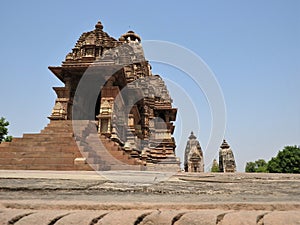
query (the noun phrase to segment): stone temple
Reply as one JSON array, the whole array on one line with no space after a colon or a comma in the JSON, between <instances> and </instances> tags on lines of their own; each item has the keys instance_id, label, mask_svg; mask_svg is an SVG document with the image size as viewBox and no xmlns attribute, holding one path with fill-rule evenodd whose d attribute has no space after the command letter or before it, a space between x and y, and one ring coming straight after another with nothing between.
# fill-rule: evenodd
<instances>
[{"instance_id":1,"label":"stone temple","mask_svg":"<svg viewBox=\"0 0 300 225\"><path fill-rule=\"evenodd\" d=\"M184 164L184 168L185 172L204 172L204 161L203 154L199 141L197 140L195 135L194 135L192 131L187 142L187 143L185 151Z\"/></svg>"},{"instance_id":2,"label":"stone temple","mask_svg":"<svg viewBox=\"0 0 300 225\"><path fill-rule=\"evenodd\" d=\"M121 169L178 171L180 162L175 153L175 141L172 135L175 127L172 122L176 120L177 109L172 107L172 100L164 82L159 75L152 75L151 66L145 58L139 35L130 30L117 40L103 31L103 25L99 21L93 30L82 34L72 50L66 57L61 66L50 66L49 68L52 72L64 85L63 87L54 87L57 96L53 110L49 117L50 123L38 134L24 134L22 138L14 138L11 143L1 143L0 148L1 161L0 169L34 169L57 170L108 170ZM199 165L199 170L203 170L203 165Z\"/></svg>"},{"instance_id":3,"label":"stone temple","mask_svg":"<svg viewBox=\"0 0 300 225\"><path fill-rule=\"evenodd\" d=\"M222 172L236 172L236 165L234 156L233 152L230 147L226 140L223 140L223 142L221 146L220 145L219 156L219 171Z\"/></svg>"},{"instance_id":4,"label":"stone temple","mask_svg":"<svg viewBox=\"0 0 300 225\"><path fill-rule=\"evenodd\" d=\"M187 142L185 150L184 159L184 171L187 172L204 172L204 155L201 147L199 142L193 132L192 131ZM220 147L219 154L219 165L216 160L215 158L213 161L213 165L219 167L219 172L230 173L236 172L236 165L234 156L233 152L228 144L224 139Z\"/></svg>"}]
</instances>

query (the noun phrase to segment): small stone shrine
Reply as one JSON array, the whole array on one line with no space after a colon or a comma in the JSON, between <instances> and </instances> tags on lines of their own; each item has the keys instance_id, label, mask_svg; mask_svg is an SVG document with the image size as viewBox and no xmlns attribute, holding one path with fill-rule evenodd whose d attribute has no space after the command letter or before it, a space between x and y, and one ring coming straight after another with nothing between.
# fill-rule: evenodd
<instances>
[{"instance_id":1,"label":"small stone shrine","mask_svg":"<svg viewBox=\"0 0 300 225\"><path fill-rule=\"evenodd\" d=\"M219 172L232 172L230 173L236 172L236 165L233 152L230 147L226 140L223 140L223 142L221 146L220 145L219 156Z\"/></svg>"},{"instance_id":2,"label":"small stone shrine","mask_svg":"<svg viewBox=\"0 0 300 225\"><path fill-rule=\"evenodd\" d=\"M192 131L188 141L185 149L184 164L184 168L185 172L204 172L204 162L203 153L199 142L193 132Z\"/></svg>"}]
</instances>

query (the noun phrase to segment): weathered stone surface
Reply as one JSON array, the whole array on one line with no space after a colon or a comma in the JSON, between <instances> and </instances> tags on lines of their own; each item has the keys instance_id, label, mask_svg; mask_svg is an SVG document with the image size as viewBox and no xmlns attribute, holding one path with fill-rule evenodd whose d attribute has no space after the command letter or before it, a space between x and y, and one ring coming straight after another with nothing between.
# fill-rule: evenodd
<instances>
[{"instance_id":1,"label":"weathered stone surface","mask_svg":"<svg viewBox=\"0 0 300 225\"><path fill-rule=\"evenodd\" d=\"M300 211L298 210L296 211L277 211L266 214L261 220L261 223L259 224L268 225L275 225L273 224L280 225L290 224L293 225L300 225Z\"/></svg>"},{"instance_id":2,"label":"weathered stone surface","mask_svg":"<svg viewBox=\"0 0 300 225\"><path fill-rule=\"evenodd\" d=\"M239 211L232 211L225 214L224 215L221 219L220 217L220 221L218 225L230 225L234 224L245 225L257 225L257 223L261 217L263 217L264 214L268 213L268 211L258 211L260 210L254 211L248 211L243 210Z\"/></svg>"},{"instance_id":3,"label":"weathered stone surface","mask_svg":"<svg viewBox=\"0 0 300 225\"><path fill-rule=\"evenodd\" d=\"M141 225L150 225L157 224L164 225L168 225L173 221L175 220L173 219L184 211L180 210L162 210L162 211L158 209L154 211L148 215L146 215L140 224Z\"/></svg>"},{"instance_id":4,"label":"weathered stone surface","mask_svg":"<svg viewBox=\"0 0 300 225\"><path fill-rule=\"evenodd\" d=\"M147 185L142 183L129 183L125 181L120 173L120 182L112 182L90 171L69 172L49 171L0 171L0 224L6 224L10 221L15 221L15 224L48 224L52 221L57 221L53 224L92 224L115 224L198 224L234 225L247 224L270 224L281 225L298 224L300 212L300 174L264 174L226 173L178 173L166 181Z\"/></svg>"},{"instance_id":5,"label":"weathered stone surface","mask_svg":"<svg viewBox=\"0 0 300 225\"><path fill-rule=\"evenodd\" d=\"M98 219L99 221L110 212L108 211L95 210L91 210L89 211L85 210L83 211L69 211L71 212L67 215L58 220L55 224L56 225L87 225L93 223L91 222L95 222L96 225Z\"/></svg>"},{"instance_id":6,"label":"weathered stone surface","mask_svg":"<svg viewBox=\"0 0 300 225\"><path fill-rule=\"evenodd\" d=\"M33 213L33 211L29 210L10 209L6 209L0 208L0 224L2 225L13 224L22 218Z\"/></svg>"},{"instance_id":7,"label":"weathered stone surface","mask_svg":"<svg viewBox=\"0 0 300 225\"><path fill-rule=\"evenodd\" d=\"M196 136L195 136L192 131L187 142L187 143L185 151L184 164L184 168L185 172L204 172L204 162L203 153L200 144L198 140L196 140Z\"/></svg>"},{"instance_id":8,"label":"weathered stone surface","mask_svg":"<svg viewBox=\"0 0 300 225\"><path fill-rule=\"evenodd\" d=\"M182 215L178 221L177 220L176 225L187 225L185 224L194 225L216 225L218 216L223 214L227 212L226 211L216 210L197 210L199 211L189 212L187 211L186 213Z\"/></svg>"},{"instance_id":9,"label":"weathered stone surface","mask_svg":"<svg viewBox=\"0 0 300 225\"><path fill-rule=\"evenodd\" d=\"M230 202L237 202L241 205L248 203L254 203L252 210L259 210L260 202L269 202L270 205L282 202L300 202L300 174L282 174L228 173L179 173L161 182L151 183L140 183L135 181L132 183L128 183L127 176L136 176L136 172L127 172L124 178L121 172L115 174L113 183L106 177L101 176L92 171L73 172L47 171L0 171L0 199L37 199L42 198L46 193L49 198L54 198L58 194L64 199L70 199L74 198L84 200L96 200L102 202L112 200L137 201L142 197L146 202L165 201L181 202L198 203L196 202L207 203L220 202L224 204ZM147 172L138 172L141 174L137 178L142 177L146 179L148 175L153 181L153 177Z\"/></svg>"},{"instance_id":10,"label":"weathered stone surface","mask_svg":"<svg viewBox=\"0 0 300 225\"><path fill-rule=\"evenodd\" d=\"M57 221L67 215L71 213L70 212L61 210L49 210L45 211L41 210L40 211L32 212L31 214L24 216L16 222L11 224L23 225L36 224L45 225L47 225L51 224L52 221L53 225L55 221Z\"/></svg>"},{"instance_id":11,"label":"weathered stone surface","mask_svg":"<svg viewBox=\"0 0 300 225\"><path fill-rule=\"evenodd\" d=\"M120 211L111 211L97 223L95 224L100 225L134 225L136 221L142 220L138 218L140 217L142 218L144 214L147 214L151 212L152 211L134 210L124 210Z\"/></svg>"},{"instance_id":12,"label":"weathered stone surface","mask_svg":"<svg viewBox=\"0 0 300 225\"><path fill-rule=\"evenodd\" d=\"M219 171L222 172L232 172L230 173L236 172L236 164L233 152L228 144L224 139L223 142L221 146L220 145L219 156Z\"/></svg>"},{"instance_id":13,"label":"weathered stone surface","mask_svg":"<svg viewBox=\"0 0 300 225\"><path fill-rule=\"evenodd\" d=\"M300 224L299 213L300 211L276 211L270 212L239 210L232 211L220 210L189 210L185 209L177 210L166 209L162 210L158 209L146 210L78 210L59 210L55 209L43 210L31 210L3 209L0 212L0 224L3 225L11 224L22 225L43 224L70 225L132 225L136 224L143 225L168 225L172 224L177 225L245 225L296 225Z\"/></svg>"}]
</instances>

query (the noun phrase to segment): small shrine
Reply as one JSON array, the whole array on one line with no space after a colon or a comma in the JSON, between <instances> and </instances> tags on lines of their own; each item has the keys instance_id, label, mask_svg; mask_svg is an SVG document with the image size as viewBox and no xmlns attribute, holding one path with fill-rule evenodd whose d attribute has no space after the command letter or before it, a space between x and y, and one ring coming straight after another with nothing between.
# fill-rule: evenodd
<instances>
[{"instance_id":1,"label":"small shrine","mask_svg":"<svg viewBox=\"0 0 300 225\"><path fill-rule=\"evenodd\" d=\"M204 162L203 153L199 142L193 132L191 132L191 133L185 149L184 164L184 168L185 172L204 172Z\"/></svg>"},{"instance_id":2,"label":"small shrine","mask_svg":"<svg viewBox=\"0 0 300 225\"><path fill-rule=\"evenodd\" d=\"M223 142L221 146L220 145L219 156L219 171L222 172L226 173L227 172L232 172L230 173L236 172L236 165L234 156L233 152L230 147L226 140L223 140Z\"/></svg>"}]
</instances>

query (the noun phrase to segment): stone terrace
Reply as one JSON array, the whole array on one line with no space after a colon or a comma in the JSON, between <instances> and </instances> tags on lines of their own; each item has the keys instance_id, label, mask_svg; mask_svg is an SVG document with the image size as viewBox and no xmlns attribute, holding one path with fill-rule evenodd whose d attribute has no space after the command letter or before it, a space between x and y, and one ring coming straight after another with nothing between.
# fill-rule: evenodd
<instances>
[{"instance_id":1,"label":"stone terrace","mask_svg":"<svg viewBox=\"0 0 300 225\"><path fill-rule=\"evenodd\" d=\"M166 180L152 184L120 182L116 180L112 181L91 171L76 172L32 171L2 171L0 173L0 224L80 224L112 224L116 225L137 224L173 224L177 225L188 224L222 225L227 224L272 224L279 225L300 224L300 175L286 174L254 174L236 173L232 174L212 173L178 173ZM122 180L122 173L120 173L120 181ZM134 177L136 172L131 172ZM142 176L148 176L147 172Z\"/></svg>"}]
</instances>

